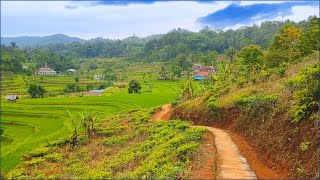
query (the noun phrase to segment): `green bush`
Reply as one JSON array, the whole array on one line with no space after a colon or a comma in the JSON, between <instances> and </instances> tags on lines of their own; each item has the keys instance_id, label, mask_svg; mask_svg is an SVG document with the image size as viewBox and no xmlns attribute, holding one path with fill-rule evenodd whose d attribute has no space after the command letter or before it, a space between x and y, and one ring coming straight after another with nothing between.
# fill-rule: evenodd
<instances>
[{"instance_id":1,"label":"green bush","mask_svg":"<svg viewBox=\"0 0 320 180\"><path fill-rule=\"evenodd\" d=\"M64 87L63 92L68 93L75 92L79 92L80 90L80 86L78 84L74 83L69 83L71 84L67 84L65 88Z\"/></svg>"},{"instance_id":2,"label":"green bush","mask_svg":"<svg viewBox=\"0 0 320 180\"><path fill-rule=\"evenodd\" d=\"M275 103L277 99L277 96L271 95L257 94L253 94L255 95L243 96L239 97L234 100L234 104L238 106L252 106L250 107L256 106L260 104L271 103Z\"/></svg>"},{"instance_id":3,"label":"green bush","mask_svg":"<svg viewBox=\"0 0 320 180\"><path fill-rule=\"evenodd\" d=\"M301 142L300 145L300 150L304 152L308 150L310 143L311 142Z\"/></svg>"},{"instance_id":4,"label":"green bush","mask_svg":"<svg viewBox=\"0 0 320 180\"><path fill-rule=\"evenodd\" d=\"M216 96L212 96L208 99L207 103L207 107L211 110L210 111L213 116L217 116L218 114L217 101L216 103L217 98Z\"/></svg>"},{"instance_id":5,"label":"green bush","mask_svg":"<svg viewBox=\"0 0 320 180\"><path fill-rule=\"evenodd\" d=\"M49 153L51 149L48 147L39 147L41 148L37 148L28 153L24 155L25 158L36 157L41 157Z\"/></svg>"},{"instance_id":6,"label":"green bush","mask_svg":"<svg viewBox=\"0 0 320 180\"><path fill-rule=\"evenodd\" d=\"M293 105L290 110L292 114L292 122L296 123L304 119L306 119L310 117L312 113L316 112L319 108L319 103L317 98L320 97L319 86L320 70L320 66L319 64L315 64L308 67L302 70L298 75L293 78L289 79L286 83L286 86L292 89L293 91Z\"/></svg>"},{"instance_id":7,"label":"green bush","mask_svg":"<svg viewBox=\"0 0 320 180\"><path fill-rule=\"evenodd\" d=\"M58 162L62 160L63 160L64 156L62 153L51 153L53 154L49 154L45 156L43 157L51 162Z\"/></svg>"}]
</instances>

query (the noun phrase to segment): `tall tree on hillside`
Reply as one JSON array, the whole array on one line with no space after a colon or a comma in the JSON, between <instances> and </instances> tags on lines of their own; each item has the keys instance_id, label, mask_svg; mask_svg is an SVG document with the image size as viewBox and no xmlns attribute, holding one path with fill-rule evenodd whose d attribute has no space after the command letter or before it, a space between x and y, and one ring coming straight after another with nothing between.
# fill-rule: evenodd
<instances>
[{"instance_id":1,"label":"tall tree on hillside","mask_svg":"<svg viewBox=\"0 0 320 180\"><path fill-rule=\"evenodd\" d=\"M236 53L236 49L233 47L229 47L229 48L225 50L225 54L229 60L231 64L233 61L234 57Z\"/></svg>"},{"instance_id":2,"label":"tall tree on hillside","mask_svg":"<svg viewBox=\"0 0 320 180\"><path fill-rule=\"evenodd\" d=\"M188 70L192 65L192 63L190 59L189 60L185 54L181 54L177 56L176 61L179 67L183 70Z\"/></svg>"},{"instance_id":3,"label":"tall tree on hillside","mask_svg":"<svg viewBox=\"0 0 320 180\"><path fill-rule=\"evenodd\" d=\"M314 17L310 19L311 25L305 32L303 32L301 40L301 48L304 55L306 55L311 53L314 51L320 50L320 31L319 22L319 18L315 17Z\"/></svg>"},{"instance_id":4,"label":"tall tree on hillside","mask_svg":"<svg viewBox=\"0 0 320 180\"><path fill-rule=\"evenodd\" d=\"M245 65L249 65L248 66L252 67L257 64L257 63L262 64L263 51L261 50L260 46L256 45L251 45L246 47L245 47L240 50L237 55L238 57L242 58L243 61L241 62Z\"/></svg>"},{"instance_id":5,"label":"tall tree on hillside","mask_svg":"<svg viewBox=\"0 0 320 180\"><path fill-rule=\"evenodd\" d=\"M296 27L291 24L287 24L280 32L280 33L275 36L272 44L269 50L274 54L276 54L281 57L283 58L280 58L286 61L292 61L300 57L301 57L301 39L302 31L301 29ZM275 59L268 59L271 60L277 60Z\"/></svg>"}]
</instances>

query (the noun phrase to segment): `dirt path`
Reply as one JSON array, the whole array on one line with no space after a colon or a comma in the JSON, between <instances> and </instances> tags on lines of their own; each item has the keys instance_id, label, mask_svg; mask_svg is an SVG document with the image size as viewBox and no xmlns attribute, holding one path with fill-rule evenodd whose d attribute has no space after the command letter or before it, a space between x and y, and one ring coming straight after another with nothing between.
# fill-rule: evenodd
<instances>
[{"instance_id":1,"label":"dirt path","mask_svg":"<svg viewBox=\"0 0 320 180\"><path fill-rule=\"evenodd\" d=\"M228 133L223 130L216 128L205 126L193 126L196 127L203 127L210 131L215 137L215 144L217 149L218 161L218 174L217 179L255 179L257 178L255 174L251 169L246 160L240 153L237 147L231 139ZM161 111L157 112L153 117L153 120L158 121L169 121L172 110L171 105L164 105Z\"/></svg>"},{"instance_id":2,"label":"dirt path","mask_svg":"<svg viewBox=\"0 0 320 180\"><path fill-rule=\"evenodd\" d=\"M165 104L167 105L163 105L161 110L154 114L152 118L153 120L158 121L166 121L170 120L171 114L173 110L172 111L172 107L171 104Z\"/></svg>"}]
</instances>

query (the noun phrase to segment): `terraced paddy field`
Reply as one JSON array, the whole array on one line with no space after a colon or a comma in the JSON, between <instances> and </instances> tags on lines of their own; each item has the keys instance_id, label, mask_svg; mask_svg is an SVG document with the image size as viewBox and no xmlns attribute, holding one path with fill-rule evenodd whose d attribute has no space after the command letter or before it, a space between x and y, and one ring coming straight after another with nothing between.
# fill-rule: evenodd
<instances>
[{"instance_id":1,"label":"terraced paddy field","mask_svg":"<svg viewBox=\"0 0 320 180\"><path fill-rule=\"evenodd\" d=\"M74 76L70 75L60 76L43 76L35 75L34 77L30 76L23 76L24 82L25 80L26 85L29 83L35 83L40 84L49 92L53 94L60 94L61 91L65 88L67 84L74 83L75 83ZM2 75L1 84L1 96L4 96L10 94L20 94L20 89L19 85L15 83L16 75ZM79 80L80 86L82 86L83 87L88 84L93 84L91 85L99 84L103 82L102 80L96 80L88 78L84 78L80 77L80 82ZM22 95L27 95L27 88L23 87L21 90Z\"/></svg>"},{"instance_id":2,"label":"terraced paddy field","mask_svg":"<svg viewBox=\"0 0 320 180\"><path fill-rule=\"evenodd\" d=\"M70 138L72 130L71 122L66 112L69 111L73 114L86 111L91 112L96 112L101 121L110 115L133 109L147 108L156 107L160 105L174 101L179 91L178 82L170 81L155 81L152 92L147 92L143 91L148 87L143 86L142 94L128 94L126 88L123 89L113 88L106 90L102 96L74 97L55 97L36 99L20 99L15 103L5 102L2 98L1 105L1 127L3 131L1 137L1 161L2 173L6 173L20 162L22 155L39 146L46 142L62 138Z\"/></svg>"}]
</instances>

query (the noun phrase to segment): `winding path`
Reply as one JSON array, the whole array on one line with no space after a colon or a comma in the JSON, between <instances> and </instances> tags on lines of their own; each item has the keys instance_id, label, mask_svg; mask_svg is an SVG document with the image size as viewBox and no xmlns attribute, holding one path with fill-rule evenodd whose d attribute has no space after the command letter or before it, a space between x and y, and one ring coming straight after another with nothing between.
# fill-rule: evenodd
<instances>
[{"instance_id":1,"label":"winding path","mask_svg":"<svg viewBox=\"0 0 320 180\"><path fill-rule=\"evenodd\" d=\"M228 133L223 130L216 128L205 126L192 126L195 127L201 127L205 128L212 133L215 137L215 144L217 148L218 162L218 174L217 178L220 179L257 179L256 174L252 171L245 158L241 154L237 147L232 140ZM166 121L170 120L170 117L172 112L172 108L170 104L162 106L162 110L154 114L152 118L156 121Z\"/></svg>"}]
</instances>

